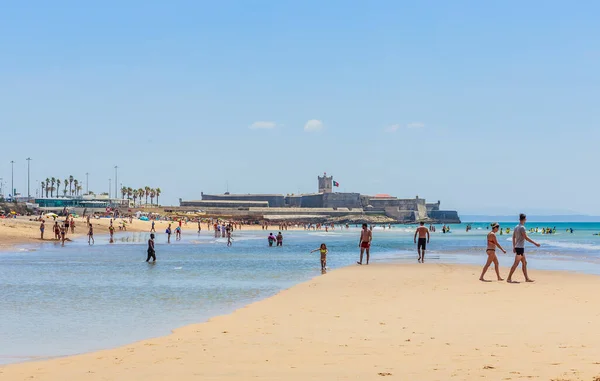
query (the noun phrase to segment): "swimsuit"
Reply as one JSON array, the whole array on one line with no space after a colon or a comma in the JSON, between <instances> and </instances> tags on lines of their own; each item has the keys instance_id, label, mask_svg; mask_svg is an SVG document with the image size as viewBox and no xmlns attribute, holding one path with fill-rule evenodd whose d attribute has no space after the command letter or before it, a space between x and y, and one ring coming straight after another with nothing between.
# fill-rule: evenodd
<instances>
[{"instance_id":1,"label":"swimsuit","mask_svg":"<svg viewBox=\"0 0 600 381\"><path fill-rule=\"evenodd\" d=\"M418 248L421 248L422 250L426 250L426 245L427 241L426 238L419 238L418 241L418 245L417 243Z\"/></svg>"},{"instance_id":2,"label":"swimsuit","mask_svg":"<svg viewBox=\"0 0 600 381\"><path fill-rule=\"evenodd\" d=\"M370 248L370 242L366 241L362 241L364 242L361 242L361 248L365 248L366 249Z\"/></svg>"}]
</instances>

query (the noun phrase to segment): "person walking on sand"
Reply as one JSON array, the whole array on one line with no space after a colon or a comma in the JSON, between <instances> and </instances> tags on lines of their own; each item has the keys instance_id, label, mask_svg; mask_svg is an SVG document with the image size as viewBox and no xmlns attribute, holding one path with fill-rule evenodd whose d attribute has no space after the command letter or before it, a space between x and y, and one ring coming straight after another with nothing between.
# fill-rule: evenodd
<instances>
[{"instance_id":1,"label":"person walking on sand","mask_svg":"<svg viewBox=\"0 0 600 381\"><path fill-rule=\"evenodd\" d=\"M146 262L149 262L152 257L154 263L155 261L156 263L156 259L154 241L155 235L151 233L150 235L150 239L148 241L148 245L147 252L148 256L147 257Z\"/></svg>"},{"instance_id":2,"label":"person walking on sand","mask_svg":"<svg viewBox=\"0 0 600 381\"><path fill-rule=\"evenodd\" d=\"M151 228L150 232L153 233L157 232L155 230L155 221L153 220L151 224Z\"/></svg>"},{"instance_id":3,"label":"person walking on sand","mask_svg":"<svg viewBox=\"0 0 600 381\"><path fill-rule=\"evenodd\" d=\"M45 239L44 238L45 222L46 221L42 220L40 226L41 240Z\"/></svg>"},{"instance_id":4,"label":"person walking on sand","mask_svg":"<svg viewBox=\"0 0 600 381\"><path fill-rule=\"evenodd\" d=\"M424 221L420 221L420 226L416 229L414 237L414 243L417 244L418 258L418 263L424 263L424 259L426 247L426 244L428 244L430 239L430 233L428 228L424 226ZM417 241L417 234L418 236L418 244Z\"/></svg>"},{"instance_id":5,"label":"person walking on sand","mask_svg":"<svg viewBox=\"0 0 600 381\"><path fill-rule=\"evenodd\" d=\"M93 226L90 222L89 226L88 235L88 245L95 244L95 243L93 235L94 234L93 230Z\"/></svg>"},{"instance_id":6,"label":"person walking on sand","mask_svg":"<svg viewBox=\"0 0 600 381\"><path fill-rule=\"evenodd\" d=\"M502 281L505 280L501 278L499 271L499 265L495 250L497 246L505 255L507 250L504 250L497 240L496 233L500 228L500 224L496 223L491 224L492 230L487 235L487 246L486 251L488 258L483 270L479 279L481 281L485 281L484 277L490 265L494 263L496 273L498 281Z\"/></svg>"},{"instance_id":7,"label":"person walking on sand","mask_svg":"<svg viewBox=\"0 0 600 381\"><path fill-rule=\"evenodd\" d=\"M55 240L60 240L60 228L58 224L58 221L55 221L53 228L55 237Z\"/></svg>"},{"instance_id":8,"label":"person walking on sand","mask_svg":"<svg viewBox=\"0 0 600 381\"><path fill-rule=\"evenodd\" d=\"M198 220L198 234L200 234L202 229L201 226L201 222L202 221Z\"/></svg>"},{"instance_id":9,"label":"person walking on sand","mask_svg":"<svg viewBox=\"0 0 600 381\"><path fill-rule=\"evenodd\" d=\"M111 225L109 227L110 241L108 242L113 243L114 241L113 239L114 235L114 227L115 226Z\"/></svg>"},{"instance_id":10,"label":"person walking on sand","mask_svg":"<svg viewBox=\"0 0 600 381\"><path fill-rule=\"evenodd\" d=\"M360 254L360 260L356 263L362 266L363 254L366 250L366 264L369 265L370 253L370 247L372 239L372 231L368 229L368 225L365 223L363 223L359 242Z\"/></svg>"},{"instance_id":11,"label":"person walking on sand","mask_svg":"<svg viewBox=\"0 0 600 381\"><path fill-rule=\"evenodd\" d=\"M318 251L320 252L320 256L321 270L324 271L326 270L326 255L327 257L328 250L325 243L322 243L319 249L312 250L310 253L312 253Z\"/></svg>"},{"instance_id":12,"label":"person walking on sand","mask_svg":"<svg viewBox=\"0 0 600 381\"><path fill-rule=\"evenodd\" d=\"M540 247L540 244L539 244L528 237L526 230L524 225L526 221L526 214L520 214L519 221L519 225L517 225L513 231L512 244L513 242L513 251L515 254L515 259L508 276L507 282L512 283L512 276L515 271L521 262L523 272L526 282L533 282L533 280L529 278L527 271L527 262L524 251L525 240L533 244L537 247Z\"/></svg>"}]
</instances>

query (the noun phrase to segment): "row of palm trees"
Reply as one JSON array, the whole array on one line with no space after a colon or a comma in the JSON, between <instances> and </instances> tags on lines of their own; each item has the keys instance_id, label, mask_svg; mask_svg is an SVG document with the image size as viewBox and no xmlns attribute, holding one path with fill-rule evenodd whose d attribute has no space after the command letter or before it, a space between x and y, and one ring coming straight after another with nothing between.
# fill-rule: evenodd
<instances>
[{"instance_id":1,"label":"row of palm trees","mask_svg":"<svg viewBox=\"0 0 600 381\"><path fill-rule=\"evenodd\" d=\"M148 204L148 197L150 197L150 205L154 205L154 198L156 198L156 205L158 205L158 199L161 193L161 188L151 188L148 186L143 187L145 188L134 189L130 187L125 187L125 186L121 188L121 193L124 200L126 196L128 200L133 197L134 205L135 208L137 198L140 200L139 204L141 204L141 200L145 197L145 203Z\"/></svg>"},{"instance_id":2,"label":"row of palm trees","mask_svg":"<svg viewBox=\"0 0 600 381\"><path fill-rule=\"evenodd\" d=\"M65 184L62 191L64 196L68 194L72 196L81 194L82 189L82 185L81 187L80 182L71 175L63 181L59 178L52 177L48 178L41 182L42 196L44 192L47 199L49 191L50 193L50 197L54 197L54 193L56 190L56 196L60 195L60 190L61 184Z\"/></svg>"}]
</instances>

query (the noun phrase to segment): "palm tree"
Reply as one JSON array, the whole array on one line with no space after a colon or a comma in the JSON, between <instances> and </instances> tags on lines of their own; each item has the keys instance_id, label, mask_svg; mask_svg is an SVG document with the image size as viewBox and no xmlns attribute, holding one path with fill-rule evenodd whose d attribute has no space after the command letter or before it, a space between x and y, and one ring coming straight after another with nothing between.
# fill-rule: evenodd
<instances>
[{"instance_id":1,"label":"palm tree","mask_svg":"<svg viewBox=\"0 0 600 381\"><path fill-rule=\"evenodd\" d=\"M74 180L74 178L71 174L69 177L69 192L71 196L73 193L72 189L72 185Z\"/></svg>"},{"instance_id":2,"label":"palm tree","mask_svg":"<svg viewBox=\"0 0 600 381\"><path fill-rule=\"evenodd\" d=\"M41 193L41 197L43 198L45 186L45 182L43 180L41 183L41 188L42 192Z\"/></svg>"},{"instance_id":3,"label":"palm tree","mask_svg":"<svg viewBox=\"0 0 600 381\"><path fill-rule=\"evenodd\" d=\"M64 185L63 190L66 190L67 185L69 185L69 180L67 179L64 180ZM66 196L66 192L62 192L64 193L64 196Z\"/></svg>"},{"instance_id":4,"label":"palm tree","mask_svg":"<svg viewBox=\"0 0 600 381\"><path fill-rule=\"evenodd\" d=\"M63 195L66 197L68 190L67 191L66 186L63 190Z\"/></svg>"},{"instance_id":5,"label":"palm tree","mask_svg":"<svg viewBox=\"0 0 600 381\"><path fill-rule=\"evenodd\" d=\"M161 189L160 188L156 188L155 190L156 194L157 204L156 203L157 207L159 204L158 199L161 193Z\"/></svg>"},{"instance_id":6,"label":"palm tree","mask_svg":"<svg viewBox=\"0 0 600 381\"><path fill-rule=\"evenodd\" d=\"M154 189L150 189L150 193L151 205L153 204L153 200L156 195L156 190Z\"/></svg>"},{"instance_id":7,"label":"palm tree","mask_svg":"<svg viewBox=\"0 0 600 381\"><path fill-rule=\"evenodd\" d=\"M130 199L130 197L131 197L133 193L133 189L130 187L128 187L127 190L127 198Z\"/></svg>"},{"instance_id":8,"label":"palm tree","mask_svg":"<svg viewBox=\"0 0 600 381\"><path fill-rule=\"evenodd\" d=\"M121 189L122 197L122 199L125 199L125 195L127 194L127 187L123 186Z\"/></svg>"},{"instance_id":9,"label":"palm tree","mask_svg":"<svg viewBox=\"0 0 600 381\"><path fill-rule=\"evenodd\" d=\"M142 197L144 197L145 191L143 188L139 188L138 191L138 195L140 199L140 205L141 203Z\"/></svg>"},{"instance_id":10,"label":"palm tree","mask_svg":"<svg viewBox=\"0 0 600 381\"><path fill-rule=\"evenodd\" d=\"M138 190L136 189L134 190L133 191L133 195L134 205L133 205L135 208L136 204L136 199L138 198L139 194Z\"/></svg>"},{"instance_id":11,"label":"palm tree","mask_svg":"<svg viewBox=\"0 0 600 381\"><path fill-rule=\"evenodd\" d=\"M73 180L75 195L78 195L78 190L77 190L79 183L80 182L76 179Z\"/></svg>"},{"instance_id":12,"label":"palm tree","mask_svg":"<svg viewBox=\"0 0 600 381\"><path fill-rule=\"evenodd\" d=\"M61 180L57 178L57 184L56 188L57 196L58 198L58 196L60 192L59 193L60 185L62 184Z\"/></svg>"},{"instance_id":13,"label":"palm tree","mask_svg":"<svg viewBox=\"0 0 600 381\"><path fill-rule=\"evenodd\" d=\"M144 188L146 204L148 203L147 200L148 202L148 197L150 194L151 188L149 186L145 186Z\"/></svg>"},{"instance_id":14,"label":"palm tree","mask_svg":"<svg viewBox=\"0 0 600 381\"><path fill-rule=\"evenodd\" d=\"M53 197L53 192L55 188L54 186L56 182L56 180L53 176L50 180L51 186L50 193L51 191L51 197Z\"/></svg>"},{"instance_id":15,"label":"palm tree","mask_svg":"<svg viewBox=\"0 0 600 381\"><path fill-rule=\"evenodd\" d=\"M80 185L76 185L76 190L78 195L81 191L82 189L82 186Z\"/></svg>"}]
</instances>

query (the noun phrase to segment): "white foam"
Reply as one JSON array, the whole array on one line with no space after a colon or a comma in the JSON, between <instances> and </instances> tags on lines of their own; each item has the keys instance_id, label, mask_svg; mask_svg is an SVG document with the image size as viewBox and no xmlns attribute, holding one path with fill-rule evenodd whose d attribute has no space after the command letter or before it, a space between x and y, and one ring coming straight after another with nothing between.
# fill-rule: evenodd
<instances>
[{"instance_id":1,"label":"white foam","mask_svg":"<svg viewBox=\"0 0 600 381\"><path fill-rule=\"evenodd\" d=\"M548 240L550 241L541 241L542 245L547 245L562 248L571 249L594 250L600 250L600 245L585 243L564 242L558 241L554 241Z\"/></svg>"}]
</instances>

